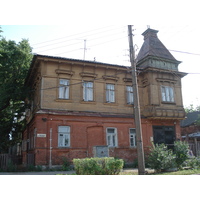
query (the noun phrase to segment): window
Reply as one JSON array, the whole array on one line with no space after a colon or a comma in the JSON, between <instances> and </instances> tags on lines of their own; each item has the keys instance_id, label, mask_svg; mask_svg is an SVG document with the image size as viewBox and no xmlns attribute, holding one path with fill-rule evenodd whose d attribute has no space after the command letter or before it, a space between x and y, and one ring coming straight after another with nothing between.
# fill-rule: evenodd
<instances>
[{"instance_id":1,"label":"window","mask_svg":"<svg viewBox=\"0 0 200 200\"><path fill-rule=\"evenodd\" d=\"M115 102L115 85L113 84L106 84L106 102L111 103Z\"/></svg>"},{"instance_id":2,"label":"window","mask_svg":"<svg viewBox=\"0 0 200 200\"><path fill-rule=\"evenodd\" d=\"M59 98L62 99L69 99L69 80L64 79L60 79L59 84Z\"/></svg>"},{"instance_id":3,"label":"window","mask_svg":"<svg viewBox=\"0 0 200 200\"><path fill-rule=\"evenodd\" d=\"M134 102L133 91L133 87L131 86L126 86L126 90L127 100L127 104L133 104Z\"/></svg>"},{"instance_id":4,"label":"window","mask_svg":"<svg viewBox=\"0 0 200 200\"><path fill-rule=\"evenodd\" d=\"M58 147L69 147L70 145L70 127L68 126L59 126L58 129Z\"/></svg>"},{"instance_id":5,"label":"window","mask_svg":"<svg viewBox=\"0 0 200 200\"><path fill-rule=\"evenodd\" d=\"M136 132L134 128L130 128L129 131L130 143L130 147L136 147Z\"/></svg>"},{"instance_id":6,"label":"window","mask_svg":"<svg viewBox=\"0 0 200 200\"><path fill-rule=\"evenodd\" d=\"M162 101L167 102L174 102L174 92L172 87L166 86L161 86L162 100Z\"/></svg>"},{"instance_id":7,"label":"window","mask_svg":"<svg viewBox=\"0 0 200 200\"><path fill-rule=\"evenodd\" d=\"M107 128L107 133L106 131L107 137L107 145L110 147L116 147L117 145L117 129L115 128Z\"/></svg>"},{"instance_id":8,"label":"window","mask_svg":"<svg viewBox=\"0 0 200 200\"><path fill-rule=\"evenodd\" d=\"M83 100L86 101L93 101L93 82L84 82L83 85Z\"/></svg>"}]
</instances>

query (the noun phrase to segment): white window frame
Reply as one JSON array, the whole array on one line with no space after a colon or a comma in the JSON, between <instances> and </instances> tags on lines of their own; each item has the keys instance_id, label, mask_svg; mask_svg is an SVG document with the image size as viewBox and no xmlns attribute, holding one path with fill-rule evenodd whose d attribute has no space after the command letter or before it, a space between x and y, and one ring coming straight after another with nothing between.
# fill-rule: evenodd
<instances>
[{"instance_id":1,"label":"white window frame","mask_svg":"<svg viewBox=\"0 0 200 200\"><path fill-rule=\"evenodd\" d=\"M113 84L106 84L106 102L109 103L115 103L115 85Z\"/></svg>"},{"instance_id":2,"label":"white window frame","mask_svg":"<svg viewBox=\"0 0 200 200\"><path fill-rule=\"evenodd\" d=\"M131 105L134 104L134 98L133 91L133 87L131 86L126 86L126 90L127 104Z\"/></svg>"},{"instance_id":3,"label":"white window frame","mask_svg":"<svg viewBox=\"0 0 200 200\"><path fill-rule=\"evenodd\" d=\"M175 102L174 99L174 91L173 87L167 86L161 86L161 90L162 100L164 102Z\"/></svg>"},{"instance_id":4,"label":"white window frame","mask_svg":"<svg viewBox=\"0 0 200 200\"><path fill-rule=\"evenodd\" d=\"M106 129L106 133L107 143L108 147L117 147L118 145L117 132L117 128L109 127L107 128ZM109 131L109 130L113 130L114 131Z\"/></svg>"},{"instance_id":5,"label":"white window frame","mask_svg":"<svg viewBox=\"0 0 200 200\"><path fill-rule=\"evenodd\" d=\"M69 80L67 79L59 79L59 99L69 99Z\"/></svg>"},{"instance_id":6,"label":"white window frame","mask_svg":"<svg viewBox=\"0 0 200 200\"><path fill-rule=\"evenodd\" d=\"M93 92L94 94L93 90L94 92L93 86L94 88L94 83L93 82L85 81L83 84L83 101L94 101L94 95Z\"/></svg>"},{"instance_id":7,"label":"white window frame","mask_svg":"<svg viewBox=\"0 0 200 200\"><path fill-rule=\"evenodd\" d=\"M58 147L70 147L70 126L58 126Z\"/></svg>"},{"instance_id":8,"label":"white window frame","mask_svg":"<svg viewBox=\"0 0 200 200\"><path fill-rule=\"evenodd\" d=\"M130 147L136 147L137 146L136 137L136 129L134 128L130 128L129 131L129 137ZM133 130L135 131L132 131Z\"/></svg>"}]
</instances>

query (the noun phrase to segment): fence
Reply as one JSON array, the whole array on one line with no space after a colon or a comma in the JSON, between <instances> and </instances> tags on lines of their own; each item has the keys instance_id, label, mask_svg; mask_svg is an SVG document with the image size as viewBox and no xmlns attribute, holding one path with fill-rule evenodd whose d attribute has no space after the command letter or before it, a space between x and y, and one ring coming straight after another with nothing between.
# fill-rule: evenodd
<instances>
[{"instance_id":1,"label":"fence","mask_svg":"<svg viewBox=\"0 0 200 200\"><path fill-rule=\"evenodd\" d=\"M22 156L11 155L7 154L0 154L0 169L7 169L9 165L20 165L22 162Z\"/></svg>"},{"instance_id":2,"label":"fence","mask_svg":"<svg viewBox=\"0 0 200 200\"><path fill-rule=\"evenodd\" d=\"M197 143L193 142L195 143L191 142L189 142L189 147L191 151L192 149L192 151L195 156L200 156L200 141L195 142Z\"/></svg>"},{"instance_id":3,"label":"fence","mask_svg":"<svg viewBox=\"0 0 200 200\"><path fill-rule=\"evenodd\" d=\"M27 165L35 165L35 161L34 163L35 159L35 155L33 154L27 154Z\"/></svg>"}]
</instances>

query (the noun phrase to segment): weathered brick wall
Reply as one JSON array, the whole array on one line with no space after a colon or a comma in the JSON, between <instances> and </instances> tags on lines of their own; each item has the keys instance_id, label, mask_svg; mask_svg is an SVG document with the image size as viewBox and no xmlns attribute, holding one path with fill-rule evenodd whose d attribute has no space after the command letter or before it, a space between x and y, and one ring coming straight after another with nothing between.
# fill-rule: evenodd
<instances>
[{"instance_id":1,"label":"weathered brick wall","mask_svg":"<svg viewBox=\"0 0 200 200\"><path fill-rule=\"evenodd\" d=\"M129 133L129 128L135 128L135 124L133 118L124 118L104 117L68 115L39 114L35 116L35 120L34 122L37 127L37 131L35 139L35 147L34 151L35 155L35 165L49 165L50 155L50 130L52 130L52 150L51 154L52 164L55 165L62 164L63 158L64 156L70 160L74 158L78 158L93 157L94 155L93 146L103 146L107 145L106 134L106 128L111 127L117 128L118 147L114 148L110 148L109 152L109 156L111 156L124 159L127 163L133 162L137 157L137 148L130 148ZM152 125L157 125L170 126L174 125L174 121L150 120L142 119L143 143L145 152L147 152L152 143L153 134ZM71 134L70 138L71 142L70 147L66 148L58 148L58 125L66 126L70 126L71 130ZM38 134L45 134L45 137L38 137L37 138ZM175 125L179 131L179 124Z\"/></svg>"}]
</instances>

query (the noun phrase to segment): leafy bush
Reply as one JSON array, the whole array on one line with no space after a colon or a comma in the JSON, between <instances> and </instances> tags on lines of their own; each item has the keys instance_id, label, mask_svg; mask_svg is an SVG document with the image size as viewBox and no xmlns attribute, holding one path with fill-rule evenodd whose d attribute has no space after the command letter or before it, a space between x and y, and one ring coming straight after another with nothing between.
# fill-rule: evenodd
<instances>
[{"instance_id":1,"label":"leafy bush","mask_svg":"<svg viewBox=\"0 0 200 200\"><path fill-rule=\"evenodd\" d=\"M185 142L178 141L174 143L174 153L176 157L175 162L176 160L176 164L179 169L181 169L184 162L188 159L189 145Z\"/></svg>"},{"instance_id":2,"label":"leafy bush","mask_svg":"<svg viewBox=\"0 0 200 200\"><path fill-rule=\"evenodd\" d=\"M157 170L155 171L160 171L176 167L175 158L176 158L171 149L167 149L167 146L165 144L161 144L159 145L157 144L151 148L151 151L149 155L148 161L149 165L151 168Z\"/></svg>"},{"instance_id":3,"label":"leafy bush","mask_svg":"<svg viewBox=\"0 0 200 200\"><path fill-rule=\"evenodd\" d=\"M200 169L200 157L194 157L192 158L191 158L185 161L186 166L189 167L190 167L194 169Z\"/></svg>"},{"instance_id":4,"label":"leafy bush","mask_svg":"<svg viewBox=\"0 0 200 200\"><path fill-rule=\"evenodd\" d=\"M62 170L64 171L68 171L72 168L70 166L71 164L68 158L64 157L60 158L62 159Z\"/></svg>"},{"instance_id":5,"label":"leafy bush","mask_svg":"<svg viewBox=\"0 0 200 200\"><path fill-rule=\"evenodd\" d=\"M114 175L119 174L120 170L123 168L124 162L122 159L116 159L112 157L106 157L102 158L93 158L77 159L73 159L74 167L77 175Z\"/></svg>"}]
</instances>

